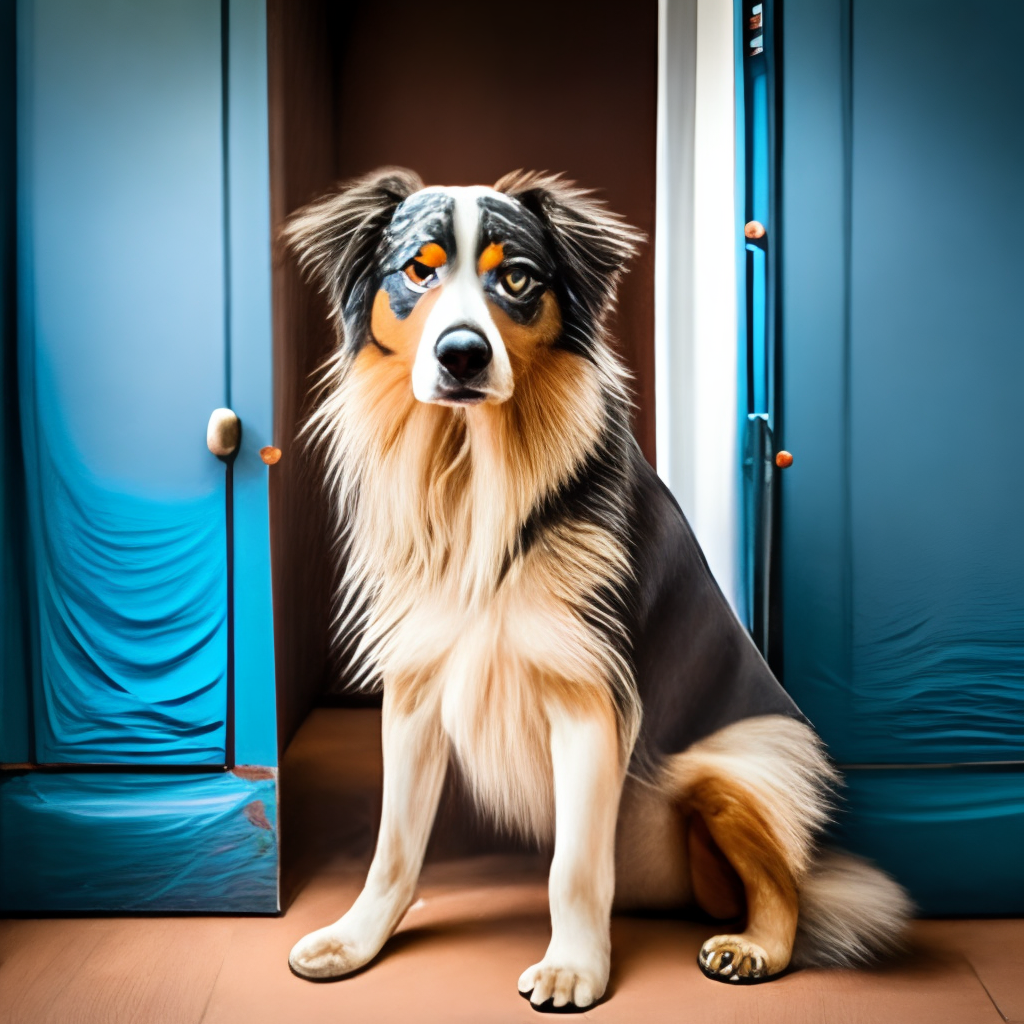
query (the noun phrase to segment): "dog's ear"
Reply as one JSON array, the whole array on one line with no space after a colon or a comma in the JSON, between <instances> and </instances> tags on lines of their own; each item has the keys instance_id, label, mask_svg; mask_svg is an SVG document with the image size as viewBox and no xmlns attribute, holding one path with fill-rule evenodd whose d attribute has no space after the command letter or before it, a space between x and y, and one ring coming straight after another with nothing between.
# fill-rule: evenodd
<instances>
[{"instance_id":1,"label":"dog's ear","mask_svg":"<svg viewBox=\"0 0 1024 1024\"><path fill-rule=\"evenodd\" d=\"M282 240L297 256L302 271L328 295L331 315L344 342L356 349L362 345L373 300L375 259L384 234L399 203L424 186L415 172L390 166L341 185L337 190L306 206L291 216L282 230Z\"/></svg>"},{"instance_id":2,"label":"dog's ear","mask_svg":"<svg viewBox=\"0 0 1024 1024\"><path fill-rule=\"evenodd\" d=\"M519 170L506 175L495 184L495 189L519 201L543 222L562 277L560 301L563 307L564 340L570 347L586 351L602 328L606 317L615 302L618 281L645 238L644 234L628 224L589 191L557 175Z\"/></svg>"}]
</instances>

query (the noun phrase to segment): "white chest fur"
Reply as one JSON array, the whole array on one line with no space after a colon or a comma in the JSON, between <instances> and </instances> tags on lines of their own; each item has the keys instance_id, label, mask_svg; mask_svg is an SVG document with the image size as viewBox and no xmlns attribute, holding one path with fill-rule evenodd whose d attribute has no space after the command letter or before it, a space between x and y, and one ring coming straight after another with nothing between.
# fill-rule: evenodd
<instances>
[{"instance_id":1,"label":"white chest fur","mask_svg":"<svg viewBox=\"0 0 1024 1024\"><path fill-rule=\"evenodd\" d=\"M462 608L452 595L435 590L414 601L387 645L385 685L411 686L410 699L433 703L451 743L452 749L478 803L504 827L523 831L539 838L551 835L553 802L548 734L548 707L558 690L559 647L565 644L564 616L545 614L536 601L526 600L514 585L482 603Z\"/></svg>"}]
</instances>

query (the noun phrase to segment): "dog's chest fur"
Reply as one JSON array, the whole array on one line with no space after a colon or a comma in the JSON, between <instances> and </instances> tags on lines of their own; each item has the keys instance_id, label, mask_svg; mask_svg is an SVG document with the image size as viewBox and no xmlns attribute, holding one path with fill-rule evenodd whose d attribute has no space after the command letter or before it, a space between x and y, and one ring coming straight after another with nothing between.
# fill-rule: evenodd
<instances>
[{"instance_id":1,"label":"dog's chest fur","mask_svg":"<svg viewBox=\"0 0 1024 1024\"><path fill-rule=\"evenodd\" d=\"M551 577L558 570L550 553L538 549L511 570L495 593L462 601L452 584L426 587L413 598L382 653L385 685L393 688L397 699L422 707L426 705L439 715L455 756L479 804L503 826L544 839L552 832L554 808L548 734L548 715L593 701L608 701L605 666L592 634L571 603L552 592Z\"/></svg>"}]
</instances>

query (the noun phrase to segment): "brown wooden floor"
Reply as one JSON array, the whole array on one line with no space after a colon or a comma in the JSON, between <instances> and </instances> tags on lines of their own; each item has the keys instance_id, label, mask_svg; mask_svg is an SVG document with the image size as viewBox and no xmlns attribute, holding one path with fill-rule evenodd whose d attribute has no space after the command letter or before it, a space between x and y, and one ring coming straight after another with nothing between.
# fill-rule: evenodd
<instances>
[{"instance_id":1,"label":"brown wooden floor","mask_svg":"<svg viewBox=\"0 0 1024 1024\"><path fill-rule=\"evenodd\" d=\"M375 807L371 791L380 771L373 739L375 712L318 711L287 755L284 798L290 803L291 885L299 894L281 918L163 918L0 921L0 1023L5 1024L259 1024L339 1022L504 1022L540 1020L515 991L518 974L542 955L548 938L543 864L535 857L487 852L473 825L462 825L460 842L435 842L420 898L374 966L355 976L333 984L314 984L292 977L286 965L287 950L298 937L340 915L358 892ZM925 921L915 924L912 952L900 962L870 972L803 970L766 985L737 990L703 978L694 961L709 927L686 921L622 918L613 921L613 975L609 998L583 1018L609 1022L693 1021L699 1024L868 1024L998 1024L1002 1021L1024 1022L1024 920ZM441 826L460 813L452 801Z\"/></svg>"}]
</instances>

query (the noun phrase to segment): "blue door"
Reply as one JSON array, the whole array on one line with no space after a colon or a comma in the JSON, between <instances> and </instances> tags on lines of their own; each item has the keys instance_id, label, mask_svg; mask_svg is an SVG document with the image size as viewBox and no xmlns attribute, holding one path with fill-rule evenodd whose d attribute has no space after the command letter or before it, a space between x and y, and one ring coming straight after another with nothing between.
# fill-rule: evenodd
<instances>
[{"instance_id":1,"label":"blue door","mask_svg":"<svg viewBox=\"0 0 1024 1024\"><path fill-rule=\"evenodd\" d=\"M15 909L197 908L258 910L276 908L275 734L265 467L256 453L270 437L269 259L264 28L260 5L209 0L20 0L15 16L17 355L6 361L5 396L18 404L19 453L20 506L6 472L5 512L22 546L6 587L20 574L21 637L7 635L0 725L0 868L2 904ZM206 421L217 407L234 407L243 421L243 444L230 465L206 447ZM156 863L141 855L157 834L169 838Z\"/></svg>"},{"instance_id":2,"label":"blue door","mask_svg":"<svg viewBox=\"0 0 1024 1024\"><path fill-rule=\"evenodd\" d=\"M785 684L824 736L848 780L842 840L894 870L926 911L961 913L1024 911L1024 620L1024 483L1019 454L1019 407L1024 378L1024 330L1019 319L1024 253L1013 226L1024 168L1024 141L1015 7L1006 0L959 4L919 0L790 0L778 11L776 105L779 397L775 420L776 441L796 458L781 476L781 523L775 560L781 568L781 669Z\"/></svg>"}]
</instances>

